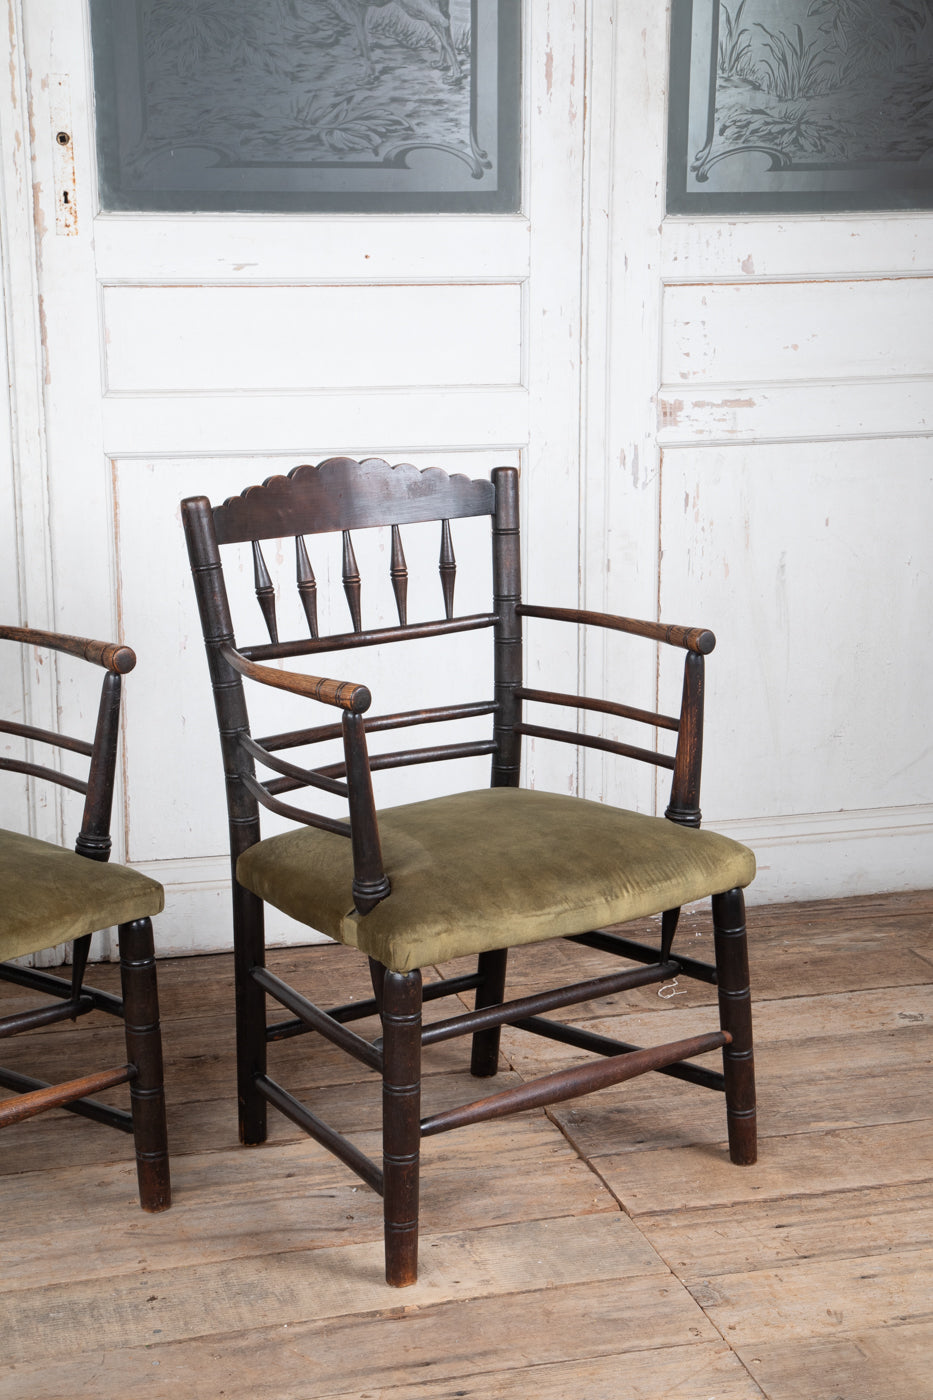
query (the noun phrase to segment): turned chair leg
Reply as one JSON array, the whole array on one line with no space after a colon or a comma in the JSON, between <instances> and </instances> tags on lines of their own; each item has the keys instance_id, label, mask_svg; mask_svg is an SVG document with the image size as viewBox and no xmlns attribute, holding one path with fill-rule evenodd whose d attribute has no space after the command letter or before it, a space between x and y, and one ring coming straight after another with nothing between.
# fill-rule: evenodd
<instances>
[{"instance_id":1,"label":"turned chair leg","mask_svg":"<svg viewBox=\"0 0 933 1400\"><path fill-rule=\"evenodd\" d=\"M267 1066L266 1009L265 993L252 976L252 968L265 966L264 925L264 908L261 900L234 881L234 950L239 1134L243 1145L260 1145L267 1139L267 1101L256 1087L256 1077L265 1075Z\"/></svg>"},{"instance_id":2,"label":"turned chair leg","mask_svg":"<svg viewBox=\"0 0 933 1400\"><path fill-rule=\"evenodd\" d=\"M131 1104L140 1204L145 1211L156 1212L169 1208L171 1195L163 1082L163 1064L156 975L151 920L144 918L119 926L118 931L127 1059L137 1072L130 1084Z\"/></svg>"},{"instance_id":3,"label":"turned chair leg","mask_svg":"<svg viewBox=\"0 0 933 1400\"><path fill-rule=\"evenodd\" d=\"M504 997L508 949L486 951L478 957L478 972L482 980L476 991L475 1008L479 1010L501 1003ZM472 1038L471 1074L476 1077L490 1077L497 1073L498 1067L501 1027L476 1032Z\"/></svg>"},{"instance_id":4,"label":"turned chair leg","mask_svg":"<svg viewBox=\"0 0 933 1400\"><path fill-rule=\"evenodd\" d=\"M751 1006L743 892L740 888L713 897L712 903L721 1029L732 1036L731 1044L723 1048L725 1086L730 1157L734 1164L751 1166L757 1159L757 1130Z\"/></svg>"},{"instance_id":5,"label":"turned chair leg","mask_svg":"<svg viewBox=\"0 0 933 1400\"><path fill-rule=\"evenodd\" d=\"M419 1188L421 1039L422 980L420 971L398 973L387 971L383 983L383 1153L386 1280L391 1286L404 1287L417 1282Z\"/></svg>"}]
</instances>

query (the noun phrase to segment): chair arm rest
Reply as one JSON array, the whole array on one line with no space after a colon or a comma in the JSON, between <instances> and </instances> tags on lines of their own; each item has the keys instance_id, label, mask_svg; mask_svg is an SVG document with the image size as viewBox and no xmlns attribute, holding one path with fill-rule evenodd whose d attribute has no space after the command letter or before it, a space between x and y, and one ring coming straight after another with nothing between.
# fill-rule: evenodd
<instances>
[{"instance_id":1,"label":"chair arm rest","mask_svg":"<svg viewBox=\"0 0 933 1400\"><path fill-rule=\"evenodd\" d=\"M361 714L369 708L372 698L369 689L361 684L284 671L251 662L227 642L218 647L219 653L230 666L241 675L259 683L318 700L354 714Z\"/></svg>"},{"instance_id":2,"label":"chair arm rest","mask_svg":"<svg viewBox=\"0 0 933 1400\"><path fill-rule=\"evenodd\" d=\"M594 625L643 637L659 642L676 646L704 655L708 654L715 648L715 636L711 631L700 628L689 628L578 609L546 607L521 603L516 610L519 615L551 620Z\"/></svg>"},{"instance_id":3,"label":"chair arm rest","mask_svg":"<svg viewBox=\"0 0 933 1400\"><path fill-rule=\"evenodd\" d=\"M75 656L101 666L119 675L128 674L136 665L136 656L133 650L127 646L30 628L24 628L0 624L0 638L30 645L44 647Z\"/></svg>"}]
</instances>

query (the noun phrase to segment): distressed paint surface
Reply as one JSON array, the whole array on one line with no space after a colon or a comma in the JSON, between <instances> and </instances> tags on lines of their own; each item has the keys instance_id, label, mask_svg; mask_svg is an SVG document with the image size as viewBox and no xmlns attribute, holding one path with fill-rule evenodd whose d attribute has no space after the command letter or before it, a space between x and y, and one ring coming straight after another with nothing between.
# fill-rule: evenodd
<instances>
[{"instance_id":1,"label":"distressed paint surface","mask_svg":"<svg viewBox=\"0 0 933 1400\"><path fill-rule=\"evenodd\" d=\"M220 497L266 475L342 451L483 473L508 463L522 466L528 591L576 603L579 593L581 303L580 226L587 5L566 0L526 9L523 162L528 174L525 211L492 219L462 217L98 217L85 197L74 237L54 238L56 146L50 75L70 75L75 180L79 191L93 189L93 131L84 7L62 0L10 0L25 15L34 115L35 217L45 231L39 288L46 311L48 377L42 419L49 445L48 559L57 597L49 619L74 632L124 635L140 657L125 694L125 786L117 846L170 887L161 935L172 950L225 946L230 933L221 781L209 692L177 514L179 497L201 491ZM384 606L389 559L355 540L364 584L364 610ZM577 782L573 754L555 746L556 758L532 756L532 776L565 787ZM562 678L578 669L576 638L565 636L544 646ZM456 539L459 594L474 563L488 559L488 547ZM488 762L479 773L441 769L441 782L487 782ZM405 538L414 605L420 547ZM413 690L431 677L432 656L412 663ZM392 676L382 683L382 702L391 708ZM383 582L368 593L367 562ZM431 775L415 772L416 796ZM63 691L66 710L78 701Z\"/></svg>"}]
</instances>

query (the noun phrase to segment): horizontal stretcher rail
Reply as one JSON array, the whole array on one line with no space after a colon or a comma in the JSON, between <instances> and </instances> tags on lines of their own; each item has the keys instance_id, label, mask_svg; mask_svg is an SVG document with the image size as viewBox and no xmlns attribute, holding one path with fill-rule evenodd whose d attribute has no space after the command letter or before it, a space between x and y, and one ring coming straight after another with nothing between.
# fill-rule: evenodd
<instances>
[{"instance_id":1,"label":"horizontal stretcher rail","mask_svg":"<svg viewBox=\"0 0 933 1400\"><path fill-rule=\"evenodd\" d=\"M465 704L433 707L425 710L399 712L378 716L366 715L366 730L368 734L432 723L448 722L483 716L497 712L500 706L494 701L481 701ZM267 753L287 748L302 747L342 738L342 723L337 723L290 731L255 740Z\"/></svg>"},{"instance_id":2,"label":"horizontal stretcher rail","mask_svg":"<svg viewBox=\"0 0 933 1400\"><path fill-rule=\"evenodd\" d=\"M253 980L312 1029L317 1031L327 1039L371 1068L381 1072L383 1060L380 1050L369 1042L334 1019L264 967L253 967L251 975Z\"/></svg>"},{"instance_id":3,"label":"horizontal stretcher rail","mask_svg":"<svg viewBox=\"0 0 933 1400\"><path fill-rule=\"evenodd\" d=\"M516 698L532 702L604 713L676 732L681 728L679 718L602 699L519 687L515 691Z\"/></svg>"},{"instance_id":4,"label":"horizontal stretcher rail","mask_svg":"<svg viewBox=\"0 0 933 1400\"><path fill-rule=\"evenodd\" d=\"M600 1061L559 1071L520 1086L463 1106L438 1113L422 1120L421 1127L422 1136L432 1136L452 1129L581 1096L626 1080L675 1062L713 1051L731 1043L731 1036L726 1032L719 1031L648 1049L607 1058Z\"/></svg>"},{"instance_id":5,"label":"horizontal stretcher rail","mask_svg":"<svg viewBox=\"0 0 933 1400\"><path fill-rule=\"evenodd\" d=\"M53 782L83 795L88 792L88 783L62 772L36 763L12 759L0 758L0 769L38 778Z\"/></svg>"},{"instance_id":6,"label":"horizontal stretcher rail","mask_svg":"<svg viewBox=\"0 0 933 1400\"><path fill-rule=\"evenodd\" d=\"M601 750L652 764L656 766L674 770L676 763L674 758L659 752L602 738L595 735L523 723L514 725L515 732L527 736L553 740Z\"/></svg>"},{"instance_id":7,"label":"horizontal stretcher rail","mask_svg":"<svg viewBox=\"0 0 933 1400\"><path fill-rule=\"evenodd\" d=\"M252 661L292 658L300 656L399 641L424 639L494 626L499 619L496 613L485 613L410 625L402 625L343 634L335 634L316 639L308 638L289 642L261 644L242 648L240 655Z\"/></svg>"},{"instance_id":8,"label":"horizontal stretcher rail","mask_svg":"<svg viewBox=\"0 0 933 1400\"><path fill-rule=\"evenodd\" d=\"M377 1165L344 1136L331 1128L268 1076L258 1075L254 1080L257 1089L270 1104L328 1150L352 1170L380 1195L384 1193L383 1172Z\"/></svg>"},{"instance_id":9,"label":"horizontal stretcher rail","mask_svg":"<svg viewBox=\"0 0 933 1400\"><path fill-rule=\"evenodd\" d=\"M641 1050L645 1047L608 1038L582 1028L535 1016L523 1021L512 1023L515 1028L604 1056L609 1056ZM679 1062L671 1065L657 1067L656 1072L720 1092L725 1091L725 1079L723 1074L697 1065Z\"/></svg>"},{"instance_id":10,"label":"horizontal stretcher rail","mask_svg":"<svg viewBox=\"0 0 933 1400\"><path fill-rule=\"evenodd\" d=\"M422 1031L422 1045L428 1045L464 1034L505 1024L544 1012L606 996L625 990L667 980L676 972L678 964L671 962L626 970L471 1012L431 1024Z\"/></svg>"},{"instance_id":11,"label":"horizontal stretcher rail","mask_svg":"<svg viewBox=\"0 0 933 1400\"><path fill-rule=\"evenodd\" d=\"M87 757L93 756L93 746L90 742L44 729L0 719L0 732L46 743L51 746L79 753Z\"/></svg>"},{"instance_id":12,"label":"horizontal stretcher rail","mask_svg":"<svg viewBox=\"0 0 933 1400\"><path fill-rule=\"evenodd\" d=\"M73 994L71 978L65 979L41 970L22 967L9 963L2 963L0 967L0 980L12 982L54 996L70 1000ZM110 993L84 984L81 990L82 996L90 996L96 1008L113 1015L123 1017L123 1003L121 998Z\"/></svg>"},{"instance_id":13,"label":"horizontal stretcher rail","mask_svg":"<svg viewBox=\"0 0 933 1400\"><path fill-rule=\"evenodd\" d=\"M50 1085L24 1093L16 1099L3 1101L0 1105L0 1128L25 1120L49 1109L67 1106L74 1101L130 1081L136 1077L135 1066L125 1065L118 1068L100 1072L58 1085Z\"/></svg>"},{"instance_id":14,"label":"horizontal stretcher rail","mask_svg":"<svg viewBox=\"0 0 933 1400\"><path fill-rule=\"evenodd\" d=\"M595 930L583 934L566 936L565 940L648 964L656 962L659 956L659 950L605 930ZM717 985L718 979L717 969L714 965L673 954L672 959L677 965L676 972L711 985Z\"/></svg>"},{"instance_id":15,"label":"horizontal stretcher rail","mask_svg":"<svg viewBox=\"0 0 933 1400\"><path fill-rule=\"evenodd\" d=\"M423 988L422 999L427 1002L475 989L481 984L482 978L477 972L426 984ZM332 1020L344 1023L378 1014L378 1006L375 998L368 998L361 1001L324 1009L324 1013ZM269 1024L266 1031L267 1042L278 1041L309 1032L313 1029L307 1022L299 1020Z\"/></svg>"},{"instance_id":16,"label":"horizontal stretcher rail","mask_svg":"<svg viewBox=\"0 0 933 1400\"><path fill-rule=\"evenodd\" d=\"M53 1006L49 1006L17 1013L0 1019L0 1039L6 1038L24 1031L41 1026L53 1024L61 1020L75 1018L93 1011L94 1005L91 997L81 997L77 1001L71 1000L61 1002Z\"/></svg>"}]
</instances>

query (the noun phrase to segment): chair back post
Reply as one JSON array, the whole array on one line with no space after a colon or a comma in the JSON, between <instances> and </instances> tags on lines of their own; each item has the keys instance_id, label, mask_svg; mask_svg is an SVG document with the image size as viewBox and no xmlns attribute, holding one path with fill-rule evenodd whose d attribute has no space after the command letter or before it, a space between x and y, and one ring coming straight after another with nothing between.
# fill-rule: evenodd
<instances>
[{"instance_id":1,"label":"chair back post","mask_svg":"<svg viewBox=\"0 0 933 1400\"><path fill-rule=\"evenodd\" d=\"M705 675L704 655L698 651L688 650L685 657L681 713L670 802L664 814L668 819L682 825L697 828L701 825L701 812L699 804L702 760L703 712L704 705Z\"/></svg>"},{"instance_id":2,"label":"chair back post","mask_svg":"<svg viewBox=\"0 0 933 1400\"><path fill-rule=\"evenodd\" d=\"M259 840L261 835L257 801L242 780L243 775L255 776L254 762L240 742L242 736L249 734L248 712L241 678L223 656L221 648L234 642L234 633L210 502L203 496L182 501L182 516L204 638L220 736L225 776L233 874L239 855Z\"/></svg>"},{"instance_id":3,"label":"chair back post","mask_svg":"<svg viewBox=\"0 0 933 1400\"><path fill-rule=\"evenodd\" d=\"M103 679L81 828L75 843L75 852L88 858L103 862L108 861L112 845L110 833L113 793L119 735L122 677L118 673L109 669Z\"/></svg>"},{"instance_id":4,"label":"chair back post","mask_svg":"<svg viewBox=\"0 0 933 1400\"><path fill-rule=\"evenodd\" d=\"M517 610L521 600L521 575L518 489L520 476L514 467L500 467L491 472L496 491L493 524L493 586L496 620L494 634L494 697L497 707L493 732L497 747L492 764L491 786L518 786L520 778L521 740L516 728L521 718L521 701L517 693L522 684L522 622Z\"/></svg>"}]
</instances>

